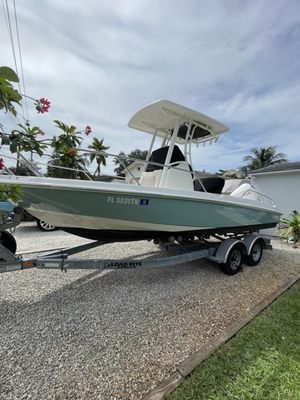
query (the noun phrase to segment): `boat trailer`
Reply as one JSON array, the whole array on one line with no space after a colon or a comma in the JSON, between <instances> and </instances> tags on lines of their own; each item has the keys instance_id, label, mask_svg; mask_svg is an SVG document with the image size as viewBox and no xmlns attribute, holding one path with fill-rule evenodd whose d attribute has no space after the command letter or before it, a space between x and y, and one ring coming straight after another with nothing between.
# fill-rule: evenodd
<instances>
[{"instance_id":1,"label":"boat trailer","mask_svg":"<svg viewBox=\"0 0 300 400\"><path fill-rule=\"evenodd\" d=\"M66 272L69 269L95 269L99 270L156 268L166 267L194 261L201 259L206 259L215 263L220 264L223 272L228 275L234 275L240 271L243 262L251 266L255 266L260 262L264 249L272 249L270 242L262 236L256 233L248 233L239 237L219 238L219 241L197 240L186 243L164 243L160 245L168 252L177 254L163 257L136 258L114 259L73 259L68 257L79 253L108 243L96 241L81 245L53 251L31 258L25 259L15 254L16 250L16 242L14 236L6 229L11 229L20 223L22 210L22 207L16 207L11 221L5 213L6 212L0 211L0 273L34 268L43 269L59 269Z\"/></svg>"}]
</instances>

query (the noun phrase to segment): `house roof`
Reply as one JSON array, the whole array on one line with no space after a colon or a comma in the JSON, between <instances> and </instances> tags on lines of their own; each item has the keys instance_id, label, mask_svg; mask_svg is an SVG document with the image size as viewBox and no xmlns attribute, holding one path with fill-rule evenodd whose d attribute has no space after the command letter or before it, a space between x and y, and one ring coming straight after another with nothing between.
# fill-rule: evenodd
<instances>
[{"instance_id":1,"label":"house roof","mask_svg":"<svg viewBox=\"0 0 300 400\"><path fill-rule=\"evenodd\" d=\"M271 173L275 173L280 172L300 170L300 162L284 162L286 163L281 163L272 165L252 171L251 171L250 175L262 174Z\"/></svg>"}]
</instances>

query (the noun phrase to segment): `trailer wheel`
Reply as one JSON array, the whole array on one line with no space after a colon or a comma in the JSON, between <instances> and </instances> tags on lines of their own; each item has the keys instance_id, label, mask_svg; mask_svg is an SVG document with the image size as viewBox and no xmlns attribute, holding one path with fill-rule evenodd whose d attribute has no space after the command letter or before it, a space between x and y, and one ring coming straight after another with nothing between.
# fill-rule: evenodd
<instances>
[{"instance_id":1,"label":"trailer wheel","mask_svg":"<svg viewBox=\"0 0 300 400\"><path fill-rule=\"evenodd\" d=\"M224 264L221 264L221 268L224 273L228 275L234 275L238 273L241 269L241 267L243 260L243 249L241 245L240 244L236 244L230 251Z\"/></svg>"},{"instance_id":2,"label":"trailer wheel","mask_svg":"<svg viewBox=\"0 0 300 400\"><path fill-rule=\"evenodd\" d=\"M10 233L6 231L2 231L0 235L0 244L4 246L6 248L12 253L14 254L16 253L17 245L16 241L13 235Z\"/></svg>"},{"instance_id":3,"label":"trailer wheel","mask_svg":"<svg viewBox=\"0 0 300 400\"><path fill-rule=\"evenodd\" d=\"M264 246L262 240L257 240L252 247L250 254L245 257L245 263L250 266L254 266L258 265L262 257L263 251Z\"/></svg>"}]
</instances>

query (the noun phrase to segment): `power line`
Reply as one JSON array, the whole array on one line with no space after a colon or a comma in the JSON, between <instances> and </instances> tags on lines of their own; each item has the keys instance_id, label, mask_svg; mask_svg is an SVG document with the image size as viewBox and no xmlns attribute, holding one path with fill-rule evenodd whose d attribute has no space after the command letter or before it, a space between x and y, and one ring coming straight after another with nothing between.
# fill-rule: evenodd
<instances>
[{"instance_id":1,"label":"power line","mask_svg":"<svg viewBox=\"0 0 300 400\"><path fill-rule=\"evenodd\" d=\"M3 14L4 15L7 28L7 29L9 32L8 21L5 7L4 0L2 0Z\"/></svg>"},{"instance_id":2,"label":"power line","mask_svg":"<svg viewBox=\"0 0 300 400\"><path fill-rule=\"evenodd\" d=\"M25 104L27 120L29 120L28 110L28 106L26 94L25 83L23 67L22 56L20 43L19 32L17 14L16 9L15 0L13 0L14 10L15 21L17 37L18 47L19 53L19 57L21 72L22 83L23 89L23 93L25 97Z\"/></svg>"},{"instance_id":3,"label":"power line","mask_svg":"<svg viewBox=\"0 0 300 400\"><path fill-rule=\"evenodd\" d=\"M12 29L10 17L10 13L7 0L5 0L6 8L6 17L7 25L9 33L10 40L13 54L14 63L17 75L19 76L18 67L16 57L14 42ZM22 114L24 119L25 119L23 107L22 102L21 104ZM19 92L21 92L21 88L20 81L18 82Z\"/></svg>"},{"instance_id":4,"label":"power line","mask_svg":"<svg viewBox=\"0 0 300 400\"><path fill-rule=\"evenodd\" d=\"M18 70L18 68L16 58L14 43L12 29L11 25L10 14L8 5L8 1L6 0L5 0L6 6L6 13L8 28L11 45L13 54L14 62L16 70L17 75L19 75Z\"/></svg>"}]
</instances>

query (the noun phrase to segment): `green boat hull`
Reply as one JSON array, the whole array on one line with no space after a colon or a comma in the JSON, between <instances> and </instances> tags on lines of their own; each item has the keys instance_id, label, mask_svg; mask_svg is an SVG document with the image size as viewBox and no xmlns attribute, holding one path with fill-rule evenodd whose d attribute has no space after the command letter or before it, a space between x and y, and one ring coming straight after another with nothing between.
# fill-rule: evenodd
<instances>
[{"instance_id":1,"label":"green boat hull","mask_svg":"<svg viewBox=\"0 0 300 400\"><path fill-rule=\"evenodd\" d=\"M275 226L278 222L281 213L271 210L245 205L233 204L221 196L210 197L206 199L203 193L201 198L179 196L142 192L137 193L121 191L89 190L89 191L71 188L44 188L23 186L23 193L24 207L35 216L70 232L94 239L103 240L105 236L110 237L112 242L117 237L127 240L139 238L151 238L165 236L174 233L224 233L255 230Z\"/></svg>"}]
</instances>

